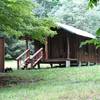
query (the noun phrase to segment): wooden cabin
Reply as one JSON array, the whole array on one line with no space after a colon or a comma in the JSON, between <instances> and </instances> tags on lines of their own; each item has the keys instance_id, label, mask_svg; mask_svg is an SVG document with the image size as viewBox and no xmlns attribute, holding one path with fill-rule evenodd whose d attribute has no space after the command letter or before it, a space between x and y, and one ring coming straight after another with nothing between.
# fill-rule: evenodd
<instances>
[{"instance_id":1,"label":"wooden cabin","mask_svg":"<svg viewBox=\"0 0 100 100\"><path fill-rule=\"evenodd\" d=\"M4 58L5 52L5 50L4 47L5 49L4 45L4 41L5 41L3 37L0 37L0 72L4 72L4 60L5 56Z\"/></svg>"},{"instance_id":2,"label":"wooden cabin","mask_svg":"<svg viewBox=\"0 0 100 100\"><path fill-rule=\"evenodd\" d=\"M34 43L35 47L35 51L36 51L40 48L42 47L44 48L43 55L44 55L42 61L41 59L41 63L50 63L51 65L56 63L61 65L62 64L66 64L66 66L75 65L82 65L82 63L90 64L91 63L100 63L100 59L99 55L100 55L99 49L97 50L96 51L96 47L92 45L87 45L80 47L80 43L83 41L95 38L95 36L89 33L76 28L65 24L57 23L57 24L59 28L56 29L58 30L56 30L58 34L56 35L52 38L48 37L46 42L45 45L41 44L39 41L35 41Z\"/></svg>"}]
</instances>

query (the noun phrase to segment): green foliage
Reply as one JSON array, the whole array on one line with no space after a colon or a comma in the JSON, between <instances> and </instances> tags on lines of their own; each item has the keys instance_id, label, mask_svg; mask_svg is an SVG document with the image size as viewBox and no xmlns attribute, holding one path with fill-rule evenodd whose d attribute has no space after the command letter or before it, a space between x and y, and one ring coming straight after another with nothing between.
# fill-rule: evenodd
<instances>
[{"instance_id":1,"label":"green foliage","mask_svg":"<svg viewBox=\"0 0 100 100\"><path fill-rule=\"evenodd\" d=\"M33 0L0 0L0 36L4 36L6 41L6 58L9 59L14 59L25 50L25 42L23 43L17 40L21 36L30 35L32 38L33 39L39 40L40 42L44 43L46 37L51 36L51 37L55 35L57 33L51 30L50 31L50 27L55 27L54 20L51 18L47 18L45 15L43 18L36 15L38 14L34 13L35 9L38 9L35 7L38 7L35 1L34 3ZM34 51L33 49L32 52Z\"/></svg>"},{"instance_id":2,"label":"green foliage","mask_svg":"<svg viewBox=\"0 0 100 100\"><path fill-rule=\"evenodd\" d=\"M39 40L43 43L45 42L46 37L51 36L51 37L55 35L56 33L57 35L56 31L54 31L50 30L51 27L55 27L55 26L54 22L50 19L46 18L42 18L42 19L41 21L41 17L39 20L38 18L39 22L40 25L39 26L35 26L33 31L34 33L33 37L34 39Z\"/></svg>"},{"instance_id":3,"label":"green foliage","mask_svg":"<svg viewBox=\"0 0 100 100\"><path fill-rule=\"evenodd\" d=\"M25 52L25 41L20 41L13 37L5 37L5 43L6 41L5 50L5 59L14 59L20 55L24 50Z\"/></svg>"},{"instance_id":4,"label":"green foliage","mask_svg":"<svg viewBox=\"0 0 100 100\"><path fill-rule=\"evenodd\" d=\"M87 40L86 41L81 43L81 46L88 44L90 45L91 44L96 46L96 48L100 48L100 27L96 32L95 36L96 34L96 38L95 39ZM89 0L88 6L90 6L88 7L93 9L94 6L97 6L97 5L99 1L100 0ZM100 6L98 4L99 8Z\"/></svg>"},{"instance_id":5,"label":"green foliage","mask_svg":"<svg viewBox=\"0 0 100 100\"><path fill-rule=\"evenodd\" d=\"M94 8L92 7L97 6L98 2L100 1L98 0L89 0L88 6L91 8Z\"/></svg>"},{"instance_id":6,"label":"green foliage","mask_svg":"<svg viewBox=\"0 0 100 100\"><path fill-rule=\"evenodd\" d=\"M97 36L100 36L100 28L99 28L96 33Z\"/></svg>"},{"instance_id":7,"label":"green foliage","mask_svg":"<svg viewBox=\"0 0 100 100\"><path fill-rule=\"evenodd\" d=\"M6 33L7 34L19 36L22 35L23 31L20 29L24 28L32 22L29 21L31 21L33 17L32 10L34 8L33 4L31 0L23 0L25 1L21 0L2 0L4 1L0 1L0 12L1 10L0 15L0 30Z\"/></svg>"},{"instance_id":8,"label":"green foliage","mask_svg":"<svg viewBox=\"0 0 100 100\"><path fill-rule=\"evenodd\" d=\"M53 26L54 24L52 20L48 18L45 20L41 18L41 19L36 16L33 12L34 8L35 10L35 5L33 1L31 0L2 0L4 1L0 1L0 30L4 33L11 36L16 36L18 37L27 35L31 35L33 38L34 39L39 39L37 40L42 41L42 38L46 38L44 37L49 36L52 34L54 34L56 33L51 30L50 31L50 26ZM41 29L42 31L42 32L40 31ZM35 33L35 37L34 35ZM49 32L51 33L48 33ZM47 34L49 35L46 35Z\"/></svg>"},{"instance_id":9,"label":"green foliage","mask_svg":"<svg viewBox=\"0 0 100 100\"><path fill-rule=\"evenodd\" d=\"M55 17L55 19L56 19L60 22L65 23L69 25L73 26L82 30L86 31L95 35L96 31L100 25L99 21L100 19L100 4L98 4L98 6L92 9L87 9L88 4L87 0L80 0L82 1L76 0L63 0L61 3L61 0L60 0L59 4L61 4L56 6L52 9L52 11L47 14L50 16Z\"/></svg>"},{"instance_id":10,"label":"green foliage","mask_svg":"<svg viewBox=\"0 0 100 100\"><path fill-rule=\"evenodd\" d=\"M100 39L96 38L96 39L87 40L83 42L81 42L80 47L81 47L87 44L90 45L95 45L97 49L98 48L100 47Z\"/></svg>"},{"instance_id":11,"label":"green foliage","mask_svg":"<svg viewBox=\"0 0 100 100\"><path fill-rule=\"evenodd\" d=\"M63 23L65 23L69 25L73 26L82 30L86 31L95 35L98 37L100 36L100 29L98 29L100 26L100 22L99 24L100 18L100 4L99 0L80 0L82 1L76 0L69 0L71 1L67 0L59 0L59 4L58 2L59 5L57 5L51 10L52 11L48 13L48 15L54 17L59 21ZM83 44L92 44L97 46L97 49L99 46L100 48L99 43L100 45L99 38L96 38L96 39L85 41L87 42L81 43ZM91 8L93 9L87 9L88 7ZM98 30L96 33L97 28ZM98 7L97 5L98 3Z\"/></svg>"},{"instance_id":12,"label":"green foliage","mask_svg":"<svg viewBox=\"0 0 100 100\"><path fill-rule=\"evenodd\" d=\"M59 4L59 0L35 0L33 1L39 4L39 5L35 10L35 14L39 17L43 17L41 18L45 17L48 17L48 12L52 12L51 11L55 6Z\"/></svg>"}]
</instances>

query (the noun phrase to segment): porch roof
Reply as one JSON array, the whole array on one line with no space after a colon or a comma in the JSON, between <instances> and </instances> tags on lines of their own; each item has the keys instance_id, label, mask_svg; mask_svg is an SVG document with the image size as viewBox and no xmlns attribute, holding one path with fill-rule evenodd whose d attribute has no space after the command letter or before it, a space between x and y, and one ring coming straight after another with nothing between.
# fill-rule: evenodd
<instances>
[{"instance_id":1,"label":"porch roof","mask_svg":"<svg viewBox=\"0 0 100 100\"><path fill-rule=\"evenodd\" d=\"M95 36L94 35L82 30L76 28L72 26L60 23L57 23L57 26L62 28L72 33L85 37L92 38L93 39L97 37Z\"/></svg>"}]
</instances>

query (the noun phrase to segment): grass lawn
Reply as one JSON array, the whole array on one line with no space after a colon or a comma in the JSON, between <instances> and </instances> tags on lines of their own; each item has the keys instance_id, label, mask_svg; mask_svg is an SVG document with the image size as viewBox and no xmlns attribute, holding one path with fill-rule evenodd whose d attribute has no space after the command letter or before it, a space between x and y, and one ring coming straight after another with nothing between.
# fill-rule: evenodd
<instances>
[{"instance_id":1,"label":"grass lawn","mask_svg":"<svg viewBox=\"0 0 100 100\"><path fill-rule=\"evenodd\" d=\"M15 70L14 72L8 73L1 73L0 76L11 77L15 77L22 80L21 82L14 84L14 83L16 80L9 79L9 86L7 86L0 88L0 100L100 100L100 67L98 66L93 66L91 67L77 67L65 68L49 69L31 70Z\"/></svg>"}]
</instances>

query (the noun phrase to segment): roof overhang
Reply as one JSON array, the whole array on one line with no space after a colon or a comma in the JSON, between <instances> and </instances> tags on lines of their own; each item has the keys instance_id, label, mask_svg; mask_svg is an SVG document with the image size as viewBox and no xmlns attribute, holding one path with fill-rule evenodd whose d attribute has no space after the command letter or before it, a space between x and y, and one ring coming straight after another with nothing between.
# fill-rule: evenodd
<instances>
[{"instance_id":1,"label":"roof overhang","mask_svg":"<svg viewBox=\"0 0 100 100\"><path fill-rule=\"evenodd\" d=\"M80 35L81 36L90 38L95 39L97 37L95 36L94 35L82 30L76 28L65 24L59 23L57 23L57 26L66 30L77 35Z\"/></svg>"}]
</instances>

